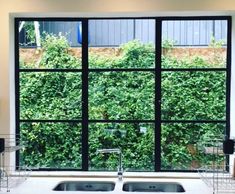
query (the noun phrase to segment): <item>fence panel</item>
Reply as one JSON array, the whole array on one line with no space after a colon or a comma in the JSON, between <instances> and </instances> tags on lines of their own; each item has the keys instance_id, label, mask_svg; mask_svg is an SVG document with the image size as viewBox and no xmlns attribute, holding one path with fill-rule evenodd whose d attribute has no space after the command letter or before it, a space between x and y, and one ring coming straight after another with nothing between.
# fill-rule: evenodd
<instances>
[{"instance_id":1,"label":"fence panel","mask_svg":"<svg viewBox=\"0 0 235 194\"><path fill-rule=\"evenodd\" d=\"M111 19L113 20L105 19L99 19L95 20L89 20L89 42L90 46L101 47L115 47L134 39L138 39L144 43L155 43L155 35L153 30L150 29L155 28L155 19ZM174 40L177 46L204 46L209 44L212 36L213 36L218 40L222 40L226 41L227 28L227 24L225 20L191 21L177 20L175 21L163 21L162 29L163 39ZM58 35L60 33L66 36L69 42L72 47L82 46L77 42L78 26L82 23L78 22L72 22L44 21L40 23L40 33L43 34L43 32L50 33ZM35 44L30 44L25 32L24 28L20 34L20 44L29 46L35 46Z\"/></svg>"}]
</instances>

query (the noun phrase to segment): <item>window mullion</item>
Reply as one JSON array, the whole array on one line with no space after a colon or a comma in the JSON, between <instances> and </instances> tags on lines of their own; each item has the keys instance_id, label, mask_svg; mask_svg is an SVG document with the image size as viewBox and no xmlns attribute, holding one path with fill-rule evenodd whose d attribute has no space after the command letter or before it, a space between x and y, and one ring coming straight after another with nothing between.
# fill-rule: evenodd
<instances>
[{"instance_id":1,"label":"window mullion","mask_svg":"<svg viewBox=\"0 0 235 194\"><path fill-rule=\"evenodd\" d=\"M156 32L155 37L155 171L160 171L161 169L161 52L161 45L162 39L161 41L162 33L162 20L160 19L156 19L155 32Z\"/></svg>"},{"instance_id":2,"label":"window mullion","mask_svg":"<svg viewBox=\"0 0 235 194\"><path fill-rule=\"evenodd\" d=\"M83 18L82 23L82 69L82 170L87 171L88 169L88 149L89 151L88 144L88 20Z\"/></svg>"},{"instance_id":3,"label":"window mullion","mask_svg":"<svg viewBox=\"0 0 235 194\"><path fill-rule=\"evenodd\" d=\"M230 134L230 105L231 85L231 50L232 34L232 20L230 16L227 20L227 29L228 27L227 34L227 48L226 65L226 99L226 134L229 138Z\"/></svg>"},{"instance_id":4,"label":"window mullion","mask_svg":"<svg viewBox=\"0 0 235 194\"><path fill-rule=\"evenodd\" d=\"M15 19L15 111L16 119L16 137L17 139L17 135L19 139L20 131L20 79L20 73L19 56L19 35L18 37L19 21L21 20ZM15 160L16 167L18 167L20 163L20 154L18 150L16 153L16 162Z\"/></svg>"}]
</instances>

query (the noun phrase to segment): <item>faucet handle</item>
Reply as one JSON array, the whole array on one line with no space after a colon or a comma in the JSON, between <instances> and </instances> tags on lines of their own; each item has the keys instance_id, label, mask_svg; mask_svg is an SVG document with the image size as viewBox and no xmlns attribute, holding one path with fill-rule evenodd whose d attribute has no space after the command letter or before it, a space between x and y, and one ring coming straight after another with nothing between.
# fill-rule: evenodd
<instances>
[{"instance_id":1,"label":"faucet handle","mask_svg":"<svg viewBox=\"0 0 235 194\"><path fill-rule=\"evenodd\" d=\"M123 178L123 168L121 171L119 168L117 175L119 180L122 180Z\"/></svg>"}]
</instances>

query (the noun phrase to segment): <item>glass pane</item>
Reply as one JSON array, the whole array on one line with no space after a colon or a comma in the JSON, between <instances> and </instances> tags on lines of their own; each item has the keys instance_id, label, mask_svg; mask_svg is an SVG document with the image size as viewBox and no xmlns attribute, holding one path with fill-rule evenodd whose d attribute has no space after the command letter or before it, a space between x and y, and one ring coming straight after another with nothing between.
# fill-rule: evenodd
<instances>
[{"instance_id":1,"label":"glass pane","mask_svg":"<svg viewBox=\"0 0 235 194\"><path fill-rule=\"evenodd\" d=\"M165 120L225 120L226 116L226 72L163 72L162 75L162 101L161 105L162 113L162 119Z\"/></svg>"},{"instance_id":2,"label":"glass pane","mask_svg":"<svg viewBox=\"0 0 235 194\"><path fill-rule=\"evenodd\" d=\"M154 73L150 72L105 72L101 73L89 73L89 119L115 120L118 119L134 119L132 120L141 119L154 119Z\"/></svg>"},{"instance_id":3,"label":"glass pane","mask_svg":"<svg viewBox=\"0 0 235 194\"><path fill-rule=\"evenodd\" d=\"M92 170L109 170L116 171L118 166L118 154L114 153L105 153L105 154L97 152L98 150L103 149L111 149L118 148L122 150L122 155L123 167L125 171L154 171L154 124L138 123L131 124L109 123L98 123L94 124L89 124L89 155L90 159L89 164L89 168Z\"/></svg>"},{"instance_id":4,"label":"glass pane","mask_svg":"<svg viewBox=\"0 0 235 194\"><path fill-rule=\"evenodd\" d=\"M104 19L102 20L90 20L89 23L89 67L92 68L153 68L155 65L155 50L154 46L155 40L155 20L151 19L137 19L139 20L131 19Z\"/></svg>"},{"instance_id":5,"label":"glass pane","mask_svg":"<svg viewBox=\"0 0 235 194\"><path fill-rule=\"evenodd\" d=\"M20 72L20 119L81 119L81 73L59 73L51 72L53 73L37 72L32 73L26 72Z\"/></svg>"},{"instance_id":6,"label":"glass pane","mask_svg":"<svg viewBox=\"0 0 235 194\"><path fill-rule=\"evenodd\" d=\"M226 127L225 124L162 124L162 136L161 140L162 150L161 156L162 162L161 166L162 170L194 170L207 165L209 169L209 167L213 165L223 165L225 161L223 154L222 147L222 141L224 137Z\"/></svg>"},{"instance_id":7,"label":"glass pane","mask_svg":"<svg viewBox=\"0 0 235 194\"><path fill-rule=\"evenodd\" d=\"M81 69L81 49L82 37L81 33L82 27L81 22L77 21L76 22L66 21L39 21L28 21L24 22L22 20L19 24L20 28L19 37L19 60L20 68L53 69L61 68L60 69L68 68Z\"/></svg>"},{"instance_id":8,"label":"glass pane","mask_svg":"<svg viewBox=\"0 0 235 194\"><path fill-rule=\"evenodd\" d=\"M81 123L21 123L20 130L21 138L25 145L25 148L20 151L20 165L25 166L37 168L76 168L81 169L81 161L82 157L81 148Z\"/></svg>"},{"instance_id":9,"label":"glass pane","mask_svg":"<svg viewBox=\"0 0 235 194\"><path fill-rule=\"evenodd\" d=\"M178 20L176 21L163 21L162 28L162 67L165 68L222 68L226 67L227 37L227 20Z\"/></svg>"}]
</instances>

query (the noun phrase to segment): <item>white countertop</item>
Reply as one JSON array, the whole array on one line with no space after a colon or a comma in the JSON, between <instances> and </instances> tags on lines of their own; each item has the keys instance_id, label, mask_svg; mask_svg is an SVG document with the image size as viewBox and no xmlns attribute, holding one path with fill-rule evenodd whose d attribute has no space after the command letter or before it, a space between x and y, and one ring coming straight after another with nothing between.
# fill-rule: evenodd
<instances>
[{"instance_id":1,"label":"white countertop","mask_svg":"<svg viewBox=\"0 0 235 194\"><path fill-rule=\"evenodd\" d=\"M133 181L143 181L160 182L170 182L179 183L183 186L185 190L185 194L197 194L201 193L206 194L213 194L212 189L207 186L202 180L194 178L193 179L185 178L154 178L136 177L126 178L124 177L121 181L116 178L112 177L103 178L99 177L98 178L92 177L87 178L83 177L30 177L22 183L16 187L10 189L10 193L7 194L57 194L55 193L63 194L67 193L72 194L80 194L85 192L83 191L53 191L53 188L59 183L63 181L92 181L96 180L101 181L112 181L116 183L114 191L104 192L107 193L113 194L128 193L123 191L122 190L122 186L124 182ZM97 192L90 192L86 191L85 193L90 194L97 194ZM7 193L4 187L0 193ZM138 192L141 194L144 194L144 192ZM164 192L169 194L172 192ZM162 192L157 192L160 193Z\"/></svg>"}]
</instances>

